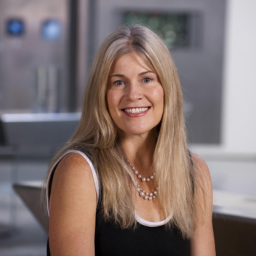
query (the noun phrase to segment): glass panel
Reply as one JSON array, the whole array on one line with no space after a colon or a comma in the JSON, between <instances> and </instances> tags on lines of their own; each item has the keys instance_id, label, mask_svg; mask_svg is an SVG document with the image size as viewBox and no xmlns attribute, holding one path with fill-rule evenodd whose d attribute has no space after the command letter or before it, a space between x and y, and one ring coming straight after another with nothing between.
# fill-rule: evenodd
<instances>
[{"instance_id":1,"label":"glass panel","mask_svg":"<svg viewBox=\"0 0 256 256\"><path fill-rule=\"evenodd\" d=\"M144 25L154 31L164 42L169 49L178 48L189 47L189 14L181 13L175 13L159 14L140 12L127 12L124 16L125 23L132 24L139 24Z\"/></svg>"}]
</instances>

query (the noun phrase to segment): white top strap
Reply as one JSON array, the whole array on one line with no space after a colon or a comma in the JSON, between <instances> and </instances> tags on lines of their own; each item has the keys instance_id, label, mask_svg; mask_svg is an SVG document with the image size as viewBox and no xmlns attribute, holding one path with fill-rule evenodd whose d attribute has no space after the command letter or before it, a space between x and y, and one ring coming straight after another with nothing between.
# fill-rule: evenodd
<instances>
[{"instance_id":1,"label":"white top strap","mask_svg":"<svg viewBox=\"0 0 256 256\"><path fill-rule=\"evenodd\" d=\"M170 215L165 219L161 221L156 222L152 222L142 219L135 211L135 217L137 221L138 222L142 225L144 226L151 227L155 227L162 226L166 224L170 221L173 216L173 214Z\"/></svg>"},{"instance_id":2,"label":"white top strap","mask_svg":"<svg viewBox=\"0 0 256 256\"><path fill-rule=\"evenodd\" d=\"M91 161L87 156L87 155L82 152L78 150L73 150L73 149L65 152L56 162L53 166L48 177L46 189L47 207L48 216L50 216L49 207L49 186L50 178L52 175L53 170L55 169L57 165L64 156L70 153L76 153L82 156L88 163L90 167L92 172L95 185L96 192L97 196L97 200L99 200L99 183L98 179L97 174L93 165Z\"/></svg>"}]
</instances>

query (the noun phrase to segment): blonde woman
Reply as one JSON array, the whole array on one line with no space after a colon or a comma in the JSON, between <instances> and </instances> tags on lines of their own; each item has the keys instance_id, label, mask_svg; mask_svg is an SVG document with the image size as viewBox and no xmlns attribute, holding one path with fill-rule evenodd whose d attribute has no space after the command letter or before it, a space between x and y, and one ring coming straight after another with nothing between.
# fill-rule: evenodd
<instances>
[{"instance_id":1,"label":"blonde woman","mask_svg":"<svg viewBox=\"0 0 256 256\"><path fill-rule=\"evenodd\" d=\"M157 35L150 30L140 25L127 25L117 29L104 41L95 58L86 89L81 120L75 133L67 145L54 159L49 169L47 181L47 202L49 217L49 234L48 255L56 256L103 255L170 255L215 256L215 251L212 224L212 191L210 175L205 162L198 156L188 152L183 115L182 94L177 72L169 51Z\"/></svg>"}]
</instances>

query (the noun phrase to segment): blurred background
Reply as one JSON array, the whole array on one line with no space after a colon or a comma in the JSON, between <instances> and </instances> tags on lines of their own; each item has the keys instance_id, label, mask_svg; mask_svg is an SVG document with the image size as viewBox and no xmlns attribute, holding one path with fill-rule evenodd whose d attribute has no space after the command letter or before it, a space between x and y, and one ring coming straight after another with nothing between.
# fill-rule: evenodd
<instances>
[{"instance_id":1,"label":"blurred background","mask_svg":"<svg viewBox=\"0 0 256 256\"><path fill-rule=\"evenodd\" d=\"M255 74L256 70L256 0L128 0L0 0L0 255L46 255L47 219L39 208L39 192L50 161L56 151L64 145L74 131L79 121L83 95L92 60L99 46L109 33L124 23L138 23L148 26L160 36L170 50L179 73L184 96L184 112L186 120L190 150L202 156L208 165L211 173L214 192L214 225L217 255L256 255L256 249L253 242L256 237L256 82Z\"/></svg>"}]
</instances>

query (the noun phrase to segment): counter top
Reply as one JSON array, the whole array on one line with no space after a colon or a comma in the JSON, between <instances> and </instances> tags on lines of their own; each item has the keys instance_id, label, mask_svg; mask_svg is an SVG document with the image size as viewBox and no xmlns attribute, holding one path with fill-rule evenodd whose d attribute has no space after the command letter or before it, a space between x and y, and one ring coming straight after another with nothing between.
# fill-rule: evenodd
<instances>
[{"instance_id":1,"label":"counter top","mask_svg":"<svg viewBox=\"0 0 256 256\"><path fill-rule=\"evenodd\" d=\"M245 195L227 192L226 191L214 190L213 193L213 213L214 213L218 215L224 215L231 218L241 220L245 220L249 221L256 222L256 196Z\"/></svg>"}]
</instances>

